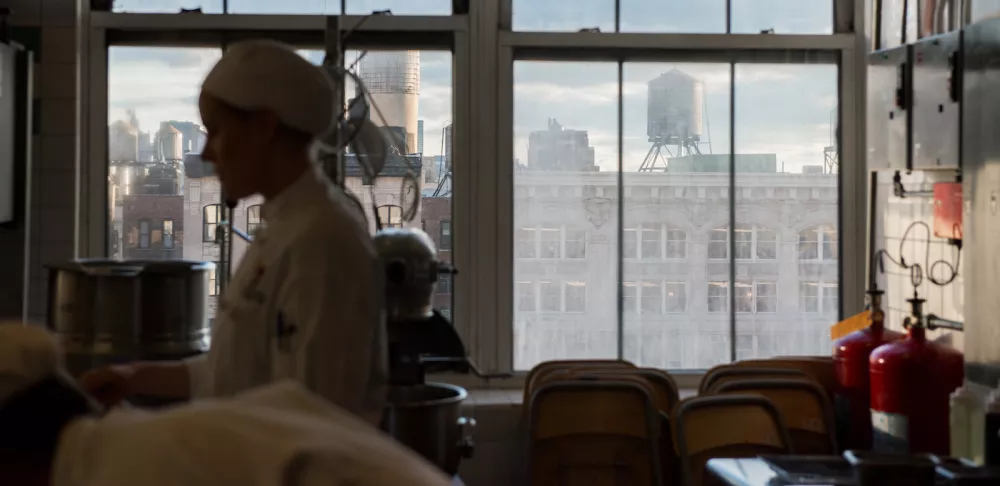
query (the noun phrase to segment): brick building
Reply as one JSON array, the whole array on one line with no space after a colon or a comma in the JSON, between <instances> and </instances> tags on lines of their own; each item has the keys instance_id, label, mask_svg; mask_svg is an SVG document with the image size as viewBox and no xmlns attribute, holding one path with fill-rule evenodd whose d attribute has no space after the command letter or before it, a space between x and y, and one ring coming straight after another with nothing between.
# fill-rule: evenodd
<instances>
[{"instance_id":1,"label":"brick building","mask_svg":"<svg viewBox=\"0 0 1000 486\"><path fill-rule=\"evenodd\" d=\"M121 254L127 259L161 260L182 258L184 254L184 197L180 195L122 195L122 223Z\"/></svg>"}]
</instances>

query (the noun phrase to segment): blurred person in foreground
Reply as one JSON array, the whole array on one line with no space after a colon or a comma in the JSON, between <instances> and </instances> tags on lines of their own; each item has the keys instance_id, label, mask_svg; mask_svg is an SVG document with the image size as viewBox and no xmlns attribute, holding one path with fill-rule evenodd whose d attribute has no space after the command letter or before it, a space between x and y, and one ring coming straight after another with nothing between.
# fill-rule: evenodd
<instances>
[{"instance_id":1,"label":"blurred person in foreground","mask_svg":"<svg viewBox=\"0 0 1000 486\"><path fill-rule=\"evenodd\" d=\"M64 372L60 349L53 335L41 327L14 323L0 323L0 484L7 486L232 486L448 486L451 480L428 462L357 417L338 408L289 380L224 399L208 399L155 412L123 407L107 412Z\"/></svg>"},{"instance_id":2,"label":"blurred person in foreground","mask_svg":"<svg viewBox=\"0 0 1000 486\"><path fill-rule=\"evenodd\" d=\"M130 396L176 399L223 397L282 379L292 379L341 407L375 424L380 420L385 399L386 347L381 311L382 296L381 271L361 208L340 188L330 183L309 154L315 141L324 137L334 125L334 90L339 88L324 70L308 62L287 45L269 41L250 41L233 44L209 73L202 86L199 107L208 136L201 158L214 166L230 208L239 200L259 193L266 199L261 212L265 225L258 232L220 300L209 353L180 362L143 362L102 368L82 377L84 387L108 406Z\"/></svg>"}]
</instances>

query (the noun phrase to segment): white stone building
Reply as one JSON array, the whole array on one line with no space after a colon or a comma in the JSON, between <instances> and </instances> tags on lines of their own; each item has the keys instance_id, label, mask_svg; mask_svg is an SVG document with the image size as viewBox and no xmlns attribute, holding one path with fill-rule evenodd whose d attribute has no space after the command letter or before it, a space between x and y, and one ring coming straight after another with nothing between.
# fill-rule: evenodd
<instances>
[{"instance_id":1,"label":"white stone building","mask_svg":"<svg viewBox=\"0 0 1000 486\"><path fill-rule=\"evenodd\" d=\"M704 369L730 360L729 245L729 173L623 173L624 199L622 300L624 357L642 365L671 369ZM619 276L618 211L618 174L610 172L525 172L515 178L515 368L528 369L541 360L565 358L612 358L617 356ZM837 176L833 174L796 174L770 173L737 174L735 252L735 316L738 357L829 353L828 327L838 318Z\"/></svg>"}]
</instances>

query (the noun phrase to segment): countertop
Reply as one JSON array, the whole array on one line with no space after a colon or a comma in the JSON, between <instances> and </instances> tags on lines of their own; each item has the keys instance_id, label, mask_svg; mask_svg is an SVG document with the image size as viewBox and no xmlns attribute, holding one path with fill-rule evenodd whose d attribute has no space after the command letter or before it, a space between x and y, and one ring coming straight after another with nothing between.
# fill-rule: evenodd
<instances>
[{"instance_id":1,"label":"countertop","mask_svg":"<svg viewBox=\"0 0 1000 486\"><path fill-rule=\"evenodd\" d=\"M758 458L734 459L726 459L721 458L709 460L707 466L708 472L722 479L731 486L787 486L808 484L830 486L837 485L854 484L853 480L835 480L828 481L818 478L808 481L801 481L789 482L779 476L766 461Z\"/></svg>"}]
</instances>

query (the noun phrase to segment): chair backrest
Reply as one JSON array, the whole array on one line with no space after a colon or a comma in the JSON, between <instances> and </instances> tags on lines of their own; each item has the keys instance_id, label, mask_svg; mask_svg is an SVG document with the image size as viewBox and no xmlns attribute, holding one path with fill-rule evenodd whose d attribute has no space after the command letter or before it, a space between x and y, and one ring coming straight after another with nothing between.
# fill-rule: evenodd
<instances>
[{"instance_id":1,"label":"chair backrest","mask_svg":"<svg viewBox=\"0 0 1000 486\"><path fill-rule=\"evenodd\" d=\"M681 459L682 482L684 486L701 486L703 482L705 465L710 458L741 457L753 457L759 454L780 454L793 452L793 446L786 427L778 410L770 401L760 395L725 395L721 396L701 396L685 399L675 408L672 419L676 446Z\"/></svg>"},{"instance_id":2,"label":"chair backrest","mask_svg":"<svg viewBox=\"0 0 1000 486\"><path fill-rule=\"evenodd\" d=\"M820 357L798 357L794 358L781 358L746 360L734 363L733 366L744 367L760 367L794 369L804 372L820 384L829 397L833 397L838 388L833 361L834 360Z\"/></svg>"},{"instance_id":3,"label":"chair backrest","mask_svg":"<svg viewBox=\"0 0 1000 486\"><path fill-rule=\"evenodd\" d=\"M803 371L786 367L755 367L728 365L726 366L718 366L710 370L705 375L702 379L699 385L699 395L706 395L711 394L714 387L716 387L718 382L745 379L752 379L765 377L769 378L776 377L808 377Z\"/></svg>"},{"instance_id":4,"label":"chair backrest","mask_svg":"<svg viewBox=\"0 0 1000 486\"><path fill-rule=\"evenodd\" d=\"M571 372L572 377L578 379L603 379L607 377L613 378L617 376L638 377L645 381L650 390L654 405L668 416L679 401L677 387L668 376L656 370L641 368L633 369L578 369ZM557 372L549 376L553 379L564 376Z\"/></svg>"},{"instance_id":5,"label":"chair backrest","mask_svg":"<svg viewBox=\"0 0 1000 486\"><path fill-rule=\"evenodd\" d=\"M828 455L837 453L833 412L830 402L822 388L811 379L755 379L729 382L721 385L717 390L718 395L737 394L754 394L763 396L772 402L781 414L788 429L795 450L798 454L809 455Z\"/></svg>"},{"instance_id":6,"label":"chair backrest","mask_svg":"<svg viewBox=\"0 0 1000 486\"><path fill-rule=\"evenodd\" d=\"M528 373L525 380L523 399L523 403L526 408L529 403L533 392L536 387L539 380L552 371L579 368L635 368L635 365L627 361L621 360L601 360L553 360L540 363L531 369Z\"/></svg>"},{"instance_id":7,"label":"chair backrest","mask_svg":"<svg viewBox=\"0 0 1000 486\"><path fill-rule=\"evenodd\" d=\"M535 485L564 484L661 486L661 479L658 446L660 420L647 390L640 379L629 381L611 381L577 380L546 383L534 392L530 401L528 457L530 483Z\"/></svg>"}]
</instances>

